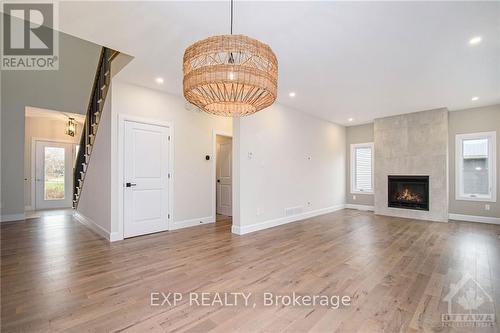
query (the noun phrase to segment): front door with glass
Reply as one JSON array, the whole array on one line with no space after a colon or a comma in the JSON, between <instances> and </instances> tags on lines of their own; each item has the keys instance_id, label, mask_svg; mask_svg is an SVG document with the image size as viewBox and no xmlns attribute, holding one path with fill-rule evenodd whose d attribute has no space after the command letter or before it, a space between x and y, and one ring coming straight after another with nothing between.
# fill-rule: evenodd
<instances>
[{"instance_id":1,"label":"front door with glass","mask_svg":"<svg viewBox=\"0 0 500 333\"><path fill-rule=\"evenodd\" d=\"M73 150L73 144L41 141L36 141L35 178L35 203L36 209L65 208L71 207L73 194L72 178L73 159L74 155Z\"/></svg>"}]
</instances>

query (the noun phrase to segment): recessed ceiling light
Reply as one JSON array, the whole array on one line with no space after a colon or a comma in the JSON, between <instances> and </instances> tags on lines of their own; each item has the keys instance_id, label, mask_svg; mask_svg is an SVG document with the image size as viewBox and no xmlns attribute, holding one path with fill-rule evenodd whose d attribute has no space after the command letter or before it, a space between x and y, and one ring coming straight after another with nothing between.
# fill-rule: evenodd
<instances>
[{"instance_id":1,"label":"recessed ceiling light","mask_svg":"<svg viewBox=\"0 0 500 333\"><path fill-rule=\"evenodd\" d=\"M475 45L481 43L482 39L483 38L479 36L475 36L477 37L474 37L469 40L469 44L471 45Z\"/></svg>"},{"instance_id":2,"label":"recessed ceiling light","mask_svg":"<svg viewBox=\"0 0 500 333\"><path fill-rule=\"evenodd\" d=\"M476 101L480 98L476 96L477 97L473 97L472 96L471 101Z\"/></svg>"},{"instance_id":3,"label":"recessed ceiling light","mask_svg":"<svg viewBox=\"0 0 500 333\"><path fill-rule=\"evenodd\" d=\"M348 121L351 122L355 119L352 118L348 118Z\"/></svg>"},{"instance_id":4,"label":"recessed ceiling light","mask_svg":"<svg viewBox=\"0 0 500 333\"><path fill-rule=\"evenodd\" d=\"M295 97L296 95L296 93L294 92L290 92L289 95L291 97Z\"/></svg>"},{"instance_id":5,"label":"recessed ceiling light","mask_svg":"<svg viewBox=\"0 0 500 333\"><path fill-rule=\"evenodd\" d=\"M159 77L155 79L156 83L161 84L165 83L164 82L164 79L160 77Z\"/></svg>"}]
</instances>

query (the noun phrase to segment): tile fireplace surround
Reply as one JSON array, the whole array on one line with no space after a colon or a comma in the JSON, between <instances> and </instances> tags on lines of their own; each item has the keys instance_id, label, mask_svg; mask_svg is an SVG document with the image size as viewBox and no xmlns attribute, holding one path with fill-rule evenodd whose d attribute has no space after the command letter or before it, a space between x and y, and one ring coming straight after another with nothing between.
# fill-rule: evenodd
<instances>
[{"instance_id":1,"label":"tile fireplace surround","mask_svg":"<svg viewBox=\"0 0 500 333\"><path fill-rule=\"evenodd\" d=\"M375 189L374 203L376 214L417 219L448 222L448 109L437 109L427 111L376 119L374 123L374 141L375 151L374 155ZM388 207L388 175L429 175L429 211L394 208Z\"/></svg>"}]
</instances>

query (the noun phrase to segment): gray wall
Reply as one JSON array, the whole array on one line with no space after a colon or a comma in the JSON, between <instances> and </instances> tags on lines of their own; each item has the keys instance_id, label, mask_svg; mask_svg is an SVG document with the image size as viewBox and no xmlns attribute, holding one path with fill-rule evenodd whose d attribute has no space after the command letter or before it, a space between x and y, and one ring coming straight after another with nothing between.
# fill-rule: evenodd
<instances>
[{"instance_id":1,"label":"gray wall","mask_svg":"<svg viewBox=\"0 0 500 333\"><path fill-rule=\"evenodd\" d=\"M85 113L89 99L91 87L95 73L100 50L99 46L59 32L59 70L51 71L2 71L1 76L1 179L1 199L2 215L19 214L24 213L24 153L25 107L30 106L49 109Z\"/></svg>"},{"instance_id":2,"label":"gray wall","mask_svg":"<svg viewBox=\"0 0 500 333\"><path fill-rule=\"evenodd\" d=\"M477 216L500 217L500 172L498 171L500 168L500 105L492 105L494 106L483 107L449 112L448 120L449 146L449 214L460 214ZM455 200L455 135L460 134L482 132L488 131L497 131L497 202L482 202ZM350 144L368 142L373 141L373 123L364 125L348 127L346 130L347 144L347 152L350 148ZM357 200L353 200L350 191L350 160L348 157L347 164L346 203L350 204L373 205L373 195L356 195ZM490 211L485 210L485 204L490 204Z\"/></svg>"},{"instance_id":3,"label":"gray wall","mask_svg":"<svg viewBox=\"0 0 500 333\"><path fill-rule=\"evenodd\" d=\"M500 105L495 105L486 107L476 108L459 111L450 112L449 117L449 152L450 170L449 174L450 194L450 213L478 216L500 217L500 203L499 199L500 183L500 175L499 171L500 165ZM497 135L496 151L497 163L497 202L484 202L455 200L455 135L460 134L482 132L488 131L496 131ZM485 210L485 204L490 204L490 211Z\"/></svg>"},{"instance_id":4,"label":"gray wall","mask_svg":"<svg viewBox=\"0 0 500 333\"><path fill-rule=\"evenodd\" d=\"M373 142L374 140L373 123L361 125L348 127L346 129L346 151L347 155L346 182L346 204L352 204L372 206L374 205L374 195L370 194L351 194L351 176L350 153L350 145L355 144Z\"/></svg>"}]
</instances>

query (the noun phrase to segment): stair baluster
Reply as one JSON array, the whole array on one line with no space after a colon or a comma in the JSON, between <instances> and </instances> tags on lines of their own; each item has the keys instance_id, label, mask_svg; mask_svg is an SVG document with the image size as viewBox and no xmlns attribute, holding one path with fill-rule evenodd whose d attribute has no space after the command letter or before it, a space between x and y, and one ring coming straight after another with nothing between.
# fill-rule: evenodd
<instances>
[{"instance_id":1,"label":"stair baluster","mask_svg":"<svg viewBox=\"0 0 500 333\"><path fill-rule=\"evenodd\" d=\"M103 47L100 56L93 85L87 110L86 118L82 130L79 151L78 151L74 168L73 183L73 208L77 209L85 178L91 155L103 109L105 99L110 85L111 69L110 65L112 60L118 55L119 52Z\"/></svg>"}]
</instances>

